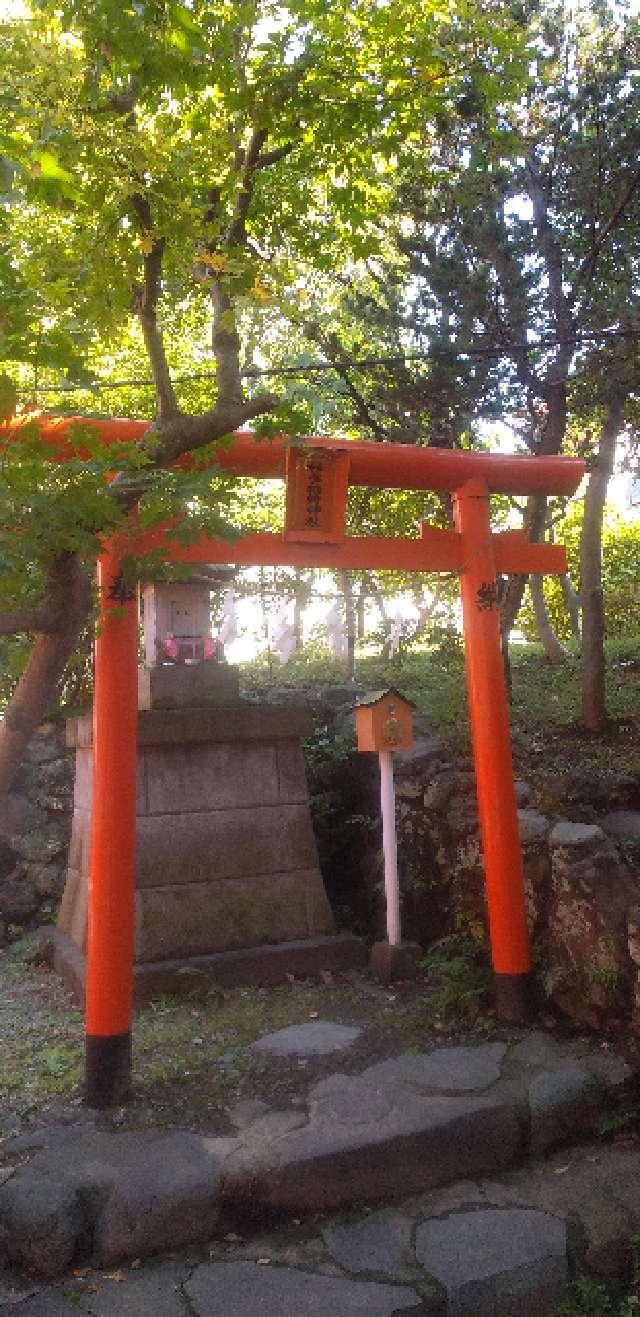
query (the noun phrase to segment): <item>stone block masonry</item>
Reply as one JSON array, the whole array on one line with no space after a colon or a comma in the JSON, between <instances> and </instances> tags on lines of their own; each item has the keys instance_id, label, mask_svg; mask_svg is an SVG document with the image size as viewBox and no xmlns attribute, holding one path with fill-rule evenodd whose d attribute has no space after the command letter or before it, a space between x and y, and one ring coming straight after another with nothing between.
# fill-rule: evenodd
<instances>
[{"instance_id":1,"label":"stone block masonry","mask_svg":"<svg viewBox=\"0 0 640 1317\"><path fill-rule=\"evenodd\" d=\"M306 721L301 711L239 703L228 708L153 709L139 714L137 803L135 953L140 990L161 981L164 990L192 983L208 969L217 980L221 955L234 953L233 978L242 982L241 952L296 943L296 964L306 940L310 946L309 972L350 961L343 939L335 939L333 918L322 880L311 821L300 736ZM91 720L82 718L69 723L67 739L77 749L74 812L68 875L58 920L56 962L80 996L86 947L86 916L90 862L92 783ZM251 955L245 967L250 982L258 969ZM278 955L276 978L286 973L286 959ZM353 962L362 960L361 950L353 940Z\"/></svg>"}]
</instances>

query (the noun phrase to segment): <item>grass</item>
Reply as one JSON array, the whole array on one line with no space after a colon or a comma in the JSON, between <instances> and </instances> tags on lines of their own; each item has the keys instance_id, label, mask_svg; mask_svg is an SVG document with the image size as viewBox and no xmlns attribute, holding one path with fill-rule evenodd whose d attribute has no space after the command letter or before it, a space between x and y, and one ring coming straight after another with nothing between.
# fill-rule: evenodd
<instances>
[{"instance_id":1,"label":"grass","mask_svg":"<svg viewBox=\"0 0 640 1317\"><path fill-rule=\"evenodd\" d=\"M491 1013L483 1014L486 974L478 966L475 950L457 939L441 942L425 961L425 975L415 982L384 987L363 971L326 977L322 980L291 980L275 987L216 990L198 998L159 998L139 1011L134 1022L134 1063L137 1091L125 1118L131 1123L226 1129L225 1110L241 1098L260 1097L277 1106L296 1098L313 1080L341 1068L361 1069L379 1058L406 1050L420 1050L445 1038L499 1032ZM0 955L0 1034L3 1038L3 1064L0 1076L0 1125L70 1117L80 1101L83 1072L83 1022L59 978L42 966L24 965L19 943ZM361 1026L362 1035L345 1056L302 1060L262 1058L249 1046L263 1033L318 1018Z\"/></svg>"},{"instance_id":2,"label":"grass","mask_svg":"<svg viewBox=\"0 0 640 1317\"><path fill-rule=\"evenodd\" d=\"M585 769L592 765L595 771L640 772L640 742L635 724L640 722L640 668L633 663L640 660L640 636L611 642L607 646L606 691L611 726L601 738L580 729L581 676L579 655L574 650L562 666L555 668L548 663L539 644L514 644L511 648L512 687L511 718L514 733L514 756L518 767L519 739L527 743L523 749L535 771L538 757L544 755L544 773L575 769L577 755ZM438 646L417 648L386 661L363 650L356 655L356 675L358 682L371 689L395 684L453 749L461 753L470 753L463 649L456 636ZM243 688L258 693L274 685L311 688L320 684L346 681L345 664L332 660L315 645L296 653L287 665L275 664L271 674L263 657L240 668ZM565 752L563 746L566 737L569 741Z\"/></svg>"}]
</instances>

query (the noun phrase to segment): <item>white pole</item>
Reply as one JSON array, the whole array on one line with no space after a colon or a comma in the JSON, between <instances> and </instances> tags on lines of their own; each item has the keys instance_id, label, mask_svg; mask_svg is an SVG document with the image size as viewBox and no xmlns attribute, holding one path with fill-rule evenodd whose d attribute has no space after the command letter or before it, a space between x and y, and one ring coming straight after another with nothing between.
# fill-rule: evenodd
<instances>
[{"instance_id":1,"label":"white pole","mask_svg":"<svg viewBox=\"0 0 640 1317\"><path fill-rule=\"evenodd\" d=\"M381 750L379 755L381 786L381 803L383 830L384 867L387 917L387 933L389 946L397 946L401 943L400 924L400 913L395 816L395 799L393 769L393 751Z\"/></svg>"}]
</instances>

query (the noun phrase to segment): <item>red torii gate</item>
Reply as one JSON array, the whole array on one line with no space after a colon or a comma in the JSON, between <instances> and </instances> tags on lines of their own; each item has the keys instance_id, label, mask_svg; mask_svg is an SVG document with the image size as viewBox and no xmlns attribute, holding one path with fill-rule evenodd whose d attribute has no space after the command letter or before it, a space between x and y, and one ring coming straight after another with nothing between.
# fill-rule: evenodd
<instances>
[{"instance_id":1,"label":"red torii gate","mask_svg":"<svg viewBox=\"0 0 640 1317\"><path fill-rule=\"evenodd\" d=\"M531 963L496 590L497 573L561 573L567 570L564 546L531 544L520 530L491 533L489 500L492 493L569 495L575 491L585 470L583 461L562 457L522 457L318 438L292 443L282 439L258 442L250 433L238 433L231 444L217 449L217 463L229 474L286 480L286 522L281 533L249 534L233 543L202 537L187 549L172 541L167 530L106 544L98 565L100 616L95 645L94 780L86 988L86 1093L89 1104L101 1107L124 1099L131 1083L137 688L137 615L134 597L121 589L121 556L160 548L175 561L414 571L456 571L460 574L469 707L484 858L488 915L498 1015L519 1021L526 1018ZM345 513L349 485L449 491L454 499L454 531L422 525L419 539L345 536ZM144 421L42 420L41 435L52 447L53 461L79 454L68 440L71 425L94 426L106 442L137 440L149 426ZM4 433L19 437L19 426Z\"/></svg>"}]
</instances>

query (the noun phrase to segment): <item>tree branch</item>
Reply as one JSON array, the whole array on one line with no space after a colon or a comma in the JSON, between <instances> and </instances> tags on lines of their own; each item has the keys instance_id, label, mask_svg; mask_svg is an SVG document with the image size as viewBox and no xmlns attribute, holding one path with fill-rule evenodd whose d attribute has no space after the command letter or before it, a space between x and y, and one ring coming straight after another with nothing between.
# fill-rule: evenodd
<instances>
[{"instance_id":1,"label":"tree branch","mask_svg":"<svg viewBox=\"0 0 640 1317\"><path fill-rule=\"evenodd\" d=\"M28 608L0 612L0 636L6 636L32 632L51 634L59 629L60 621L48 601L40 605Z\"/></svg>"},{"instance_id":2,"label":"tree branch","mask_svg":"<svg viewBox=\"0 0 640 1317\"><path fill-rule=\"evenodd\" d=\"M144 251L144 284L135 294L133 307L139 318L155 387L158 419L162 420L178 414L179 410L171 379L162 336L157 320L157 307L161 292L161 276L165 239L153 237L153 220L148 200L143 194L137 193L130 199L144 240L151 243L150 251Z\"/></svg>"},{"instance_id":3,"label":"tree branch","mask_svg":"<svg viewBox=\"0 0 640 1317\"><path fill-rule=\"evenodd\" d=\"M590 252L586 255L578 269L569 298L569 303L573 305L577 296L580 285L593 274L602 246L621 220L628 205L640 185L640 168L634 175L627 189L614 208L608 220L597 233L593 240Z\"/></svg>"},{"instance_id":4,"label":"tree branch","mask_svg":"<svg viewBox=\"0 0 640 1317\"><path fill-rule=\"evenodd\" d=\"M0 795L9 787L16 773L27 745L39 724L47 714L52 696L64 672L91 608L91 585L85 569L76 554L64 554L55 560L49 570L47 587L52 614L58 617L59 625L51 634L39 633L24 671L14 692L0 727Z\"/></svg>"}]
</instances>

